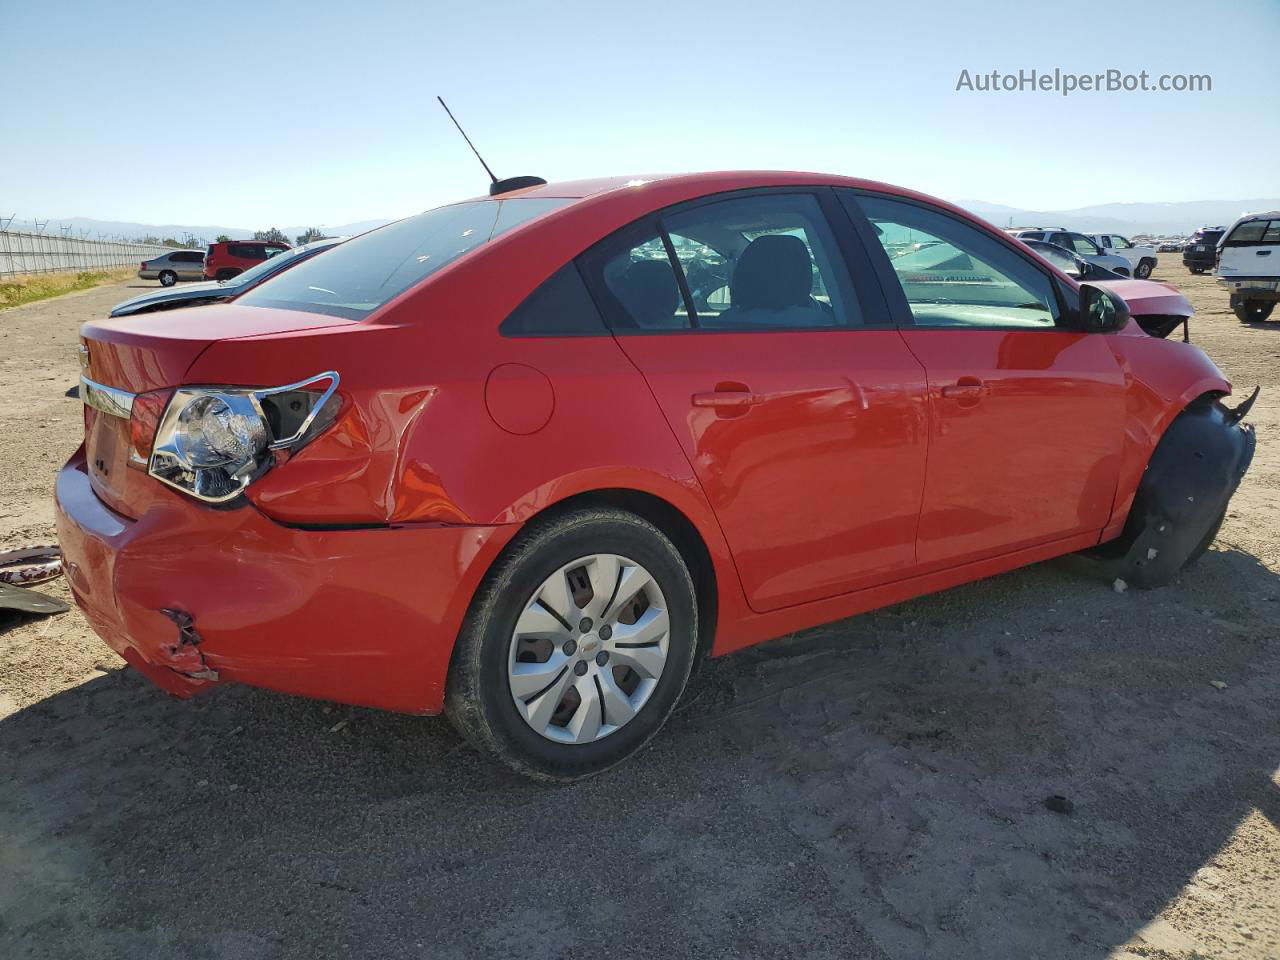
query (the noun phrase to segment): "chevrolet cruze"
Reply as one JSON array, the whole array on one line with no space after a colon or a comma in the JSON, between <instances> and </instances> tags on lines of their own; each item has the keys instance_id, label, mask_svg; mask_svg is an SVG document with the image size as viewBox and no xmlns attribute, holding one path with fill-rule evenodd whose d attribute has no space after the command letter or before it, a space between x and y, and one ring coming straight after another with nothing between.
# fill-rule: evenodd
<instances>
[{"instance_id":1,"label":"chevrolet cruze","mask_svg":"<svg viewBox=\"0 0 1280 960\"><path fill-rule=\"evenodd\" d=\"M179 696L231 682L417 714L446 713L470 741L519 772L565 782L603 770L634 753L663 726L700 658L1066 553L1086 550L1133 586L1165 584L1209 545L1254 449L1243 405L1224 405L1232 386L1197 347L1144 334L1117 293L1071 279L1017 241L949 204L887 185L835 176L750 171L550 184L531 178L495 184L489 196L441 207L370 232L272 278L226 306L90 322L81 333L85 442L57 476L58 527L72 591L95 630L134 667Z\"/></svg>"}]
</instances>

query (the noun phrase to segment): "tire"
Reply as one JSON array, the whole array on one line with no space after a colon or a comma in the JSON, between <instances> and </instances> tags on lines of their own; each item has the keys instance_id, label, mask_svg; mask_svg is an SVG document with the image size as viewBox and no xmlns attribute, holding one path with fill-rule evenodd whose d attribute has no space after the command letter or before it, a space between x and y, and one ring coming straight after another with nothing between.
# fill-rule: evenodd
<instances>
[{"instance_id":1,"label":"tire","mask_svg":"<svg viewBox=\"0 0 1280 960\"><path fill-rule=\"evenodd\" d=\"M171 270L162 270L158 276L159 281L163 287L170 287L175 285L178 279L176 273Z\"/></svg>"},{"instance_id":2,"label":"tire","mask_svg":"<svg viewBox=\"0 0 1280 960\"><path fill-rule=\"evenodd\" d=\"M1233 305L1233 310L1240 322L1263 322L1269 318L1274 308L1275 303L1255 300L1247 300Z\"/></svg>"},{"instance_id":3,"label":"tire","mask_svg":"<svg viewBox=\"0 0 1280 960\"><path fill-rule=\"evenodd\" d=\"M1155 262L1149 259L1142 259L1134 272L1134 277L1138 279L1146 279L1150 277L1155 266Z\"/></svg>"},{"instance_id":4,"label":"tire","mask_svg":"<svg viewBox=\"0 0 1280 960\"><path fill-rule=\"evenodd\" d=\"M610 508L587 508L532 522L494 565L473 600L455 647L446 688L445 713L462 735L483 752L521 774L542 781L566 783L599 774L638 752L663 727L685 687L694 661L698 634L697 602L693 580L678 550L658 528L636 515ZM665 612L665 651L659 670L660 640L640 647L621 638L656 636ZM631 604L616 600L646 572L651 578ZM599 601L612 579L614 596ZM604 588L598 591L590 582L594 577ZM616 577L610 564L621 560Z\"/></svg>"},{"instance_id":5,"label":"tire","mask_svg":"<svg viewBox=\"0 0 1280 960\"><path fill-rule=\"evenodd\" d=\"M233 268L224 268L218 270L214 279L221 281L222 280L228 280L237 276L243 271Z\"/></svg>"}]
</instances>

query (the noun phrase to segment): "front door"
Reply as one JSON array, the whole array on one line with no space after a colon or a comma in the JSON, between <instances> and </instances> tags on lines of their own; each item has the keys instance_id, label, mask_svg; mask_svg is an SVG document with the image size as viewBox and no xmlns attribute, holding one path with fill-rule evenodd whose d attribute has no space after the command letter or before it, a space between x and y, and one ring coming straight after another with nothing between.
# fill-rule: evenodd
<instances>
[{"instance_id":1,"label":"front door","mask_svg":"<svg viewBox=\"0 0 1280 960\"><path fill-rule=\"evenodd\" d=\"M823 598L906 576L914 566L914 542L926 461L926 401L923 369L889 322L882 302L860 301L817 195L806 192L767 192L694 205L642 226L583 262L623 349L645 376L666 419L685 450L729 543L748 601L758 612Z\"/></svg>"},{"instance_id":2,"label":"front door","mask_svg":"<svg viewBox=\"0 0 1280 960\"><path fill-rule=\"evenodd\" d=\"M1063 328L1053 278L1041 265L982 229L936 208L894 199L864 195L855 200L877 231L905 316L904 339L925 368L929 380L930 438L929 464L916 552L923 569L949 566L1102 529L1107 524L1118 477L1125 418L1125 382L1104 335L1082 333Z\"/></svg>"}]
</instances>

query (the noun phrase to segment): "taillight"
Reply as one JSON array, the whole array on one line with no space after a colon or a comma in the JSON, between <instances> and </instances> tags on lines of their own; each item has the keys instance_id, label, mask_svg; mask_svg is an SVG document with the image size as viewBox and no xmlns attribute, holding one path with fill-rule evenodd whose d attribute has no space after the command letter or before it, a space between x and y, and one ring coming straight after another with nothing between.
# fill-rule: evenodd
<instances>
[{"instance_id":1,"label":"taillight","mask_svg":"<svg viewBox=\"0 0 1280 960\"><path fill-rule=\"evenodd\" d=\"M140 263L140 269L146 269L146 263L145 261Z\"/></svg>"},{"instance_id":2,"label":"taillight","mask_svg":"<svg viewBox=\"0 0 1280 960\"><path fill-rule=\"evenodd\" d=\"M258 476L289 458L333 422L342 403L337 392L339 375L330 371L287 386L265 389L230 387L178 387L162 406L163 414L151 431L149 475L204 502L221 503L234 499Z\"/></svg>"},{"instance_id":3,"label":"taillight","mask_svg":"<svg viewBox=\"0 0 1280 960\"><path fill-rule=\"evenodd\" d=\"M147 469L160 419L172 396L173 388L140 394L134 397L132 405L129 428L130 446L128 466L138 469Z\"/></svg>"}]
</instances>

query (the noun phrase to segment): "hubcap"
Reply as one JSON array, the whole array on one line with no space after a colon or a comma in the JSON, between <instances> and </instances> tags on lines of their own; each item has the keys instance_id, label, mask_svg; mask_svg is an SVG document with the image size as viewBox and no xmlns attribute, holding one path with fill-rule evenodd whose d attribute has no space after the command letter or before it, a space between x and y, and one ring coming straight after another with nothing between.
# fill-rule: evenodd
<instances>
[{"instance_id":1,"label":"hubcap","mask_svg":"<svg viewBox=\"0 0 1280 960\"><path fill-rule=\"evenodd\" d=\"M664 669L669 647L669 618L664 596L651 574L637 562L614 554L598 554L572 561L549 576L525 603L510 642L508 673L510 693L521 716L539 735L561 743L590 743L616 732L638 714L652 694Z\"/></svg>"}]
</instances>

